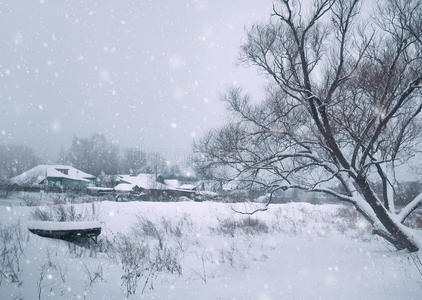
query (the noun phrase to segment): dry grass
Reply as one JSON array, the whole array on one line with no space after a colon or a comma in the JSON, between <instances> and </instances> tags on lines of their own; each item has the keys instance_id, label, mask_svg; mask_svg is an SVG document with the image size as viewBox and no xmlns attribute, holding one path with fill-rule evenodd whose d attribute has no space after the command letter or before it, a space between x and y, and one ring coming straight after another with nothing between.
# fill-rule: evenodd
<instances>
[{"instance_id":1,"label":"dry grass","mask_svg":"<svg viewBox=\"0 0 422 300\"><path fill-rule=\"evenodd\" d=\"M249 216L244 218L238 219L229 218L223 219L218 219L219 225L211 230L215 232L220 233L234 237L237 232L245 234L250 234L250 235L262 233L268 233L269 229L266 223L255 218Z\"/></svg>"},{"instance_id":2,"label":"dry grass","mask_svg":"<svg viewBox=\"0 0 422 300\"><path fill-rule=\"evenodd\" d=\"M29 236L27 232L23 231L19 223L15 224L6 226L0 225L0 286L3 280L5 280L18 286L22 285L21 275L22 271L21 264L21 260L24 255L24 243L28 240Z\"/></svg>"},{"instance_id":3,"label":"dry grass","mask_svg":"<svg viewBox=\"0 0 422 300\"><path fill-rule=\"evenodd\" d=\"M158 247L154 247L147 242L136 239L131 236L121 235L115 239L116 248L116 252L119 258L123 270L122 281L122 286L125 287L127 296L135 294L137 290L139 282L143 280L142 294L148 285L150 289L154 289L154 282L160 273L168 273L182 275L182 269L180 261L181 254L179 249L168 246L161 241ZM148 230L152 229L149 226ZM155 231L149 231L152 233Z\"/></svg>"},{"instance_id":4,"label":"dry grass","mask_svg":"<svg viewBox=\"0 0 422 300\"><path fill-rule=\"evenodd\" d=\"M58 205L39 207L35 208L32 213L33 218L37 220L46 221L66 222L81 221L89 221L97 219L97 210L96 205L93 201L91 204L91 208L81 212L77 212L73 205Z\"/></svg>"}]
</instances>

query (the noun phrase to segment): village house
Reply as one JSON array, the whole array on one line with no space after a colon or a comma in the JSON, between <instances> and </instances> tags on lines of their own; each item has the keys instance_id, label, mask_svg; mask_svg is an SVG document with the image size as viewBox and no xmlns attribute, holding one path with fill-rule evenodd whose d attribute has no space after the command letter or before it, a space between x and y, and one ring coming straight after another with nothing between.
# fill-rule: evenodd
<instances>
[{"instance_id":1,"label":"village house","mask_svg":"<svg viewBox=\"0 0 422 300\"><path fill-rule=\"evenodd\" d=\"M153 174L144 174L142 173L135 176L133 175L119 175L118 178L120 183L114 187L114 190L119 193L125 194L134 193L141 193L149 196L153 198L170 197L179 197L183 196L193 198L195 194L195 191L182 189L176 186L176 181L168 181L164 180L162 176Z\"/></svg>"},{"instance_id":2,"label":"village house","mask_svg":"<svg viewBox=\"0 0 422 300\"><path fill-rule=\"evenodd\" d=\"M46 191L60 192L68 190L81 190L85 189L89 186L93 186L95 183L96 177L70 166L62 165L39 165L17 176L10 179L9 186L10 190L39 190L43 189Z\"/></svg>"}]
</instances>

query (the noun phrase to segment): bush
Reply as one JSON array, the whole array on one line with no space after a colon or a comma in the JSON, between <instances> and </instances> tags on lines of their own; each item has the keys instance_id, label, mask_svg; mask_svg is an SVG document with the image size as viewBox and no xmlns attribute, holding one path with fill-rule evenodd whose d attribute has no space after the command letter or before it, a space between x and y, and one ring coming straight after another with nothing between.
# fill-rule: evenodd
<instances>
[{"instance_id":1,"label":"bush","mask_svg":"<svg viewBox=\"0 0 422 300\"><path fill-rule=\"evenodd\" d=\"M127 295L135 294L138 286L139 281L143 281L142 294L148 285L152 290L155 279L162 273L167 273L181 275L182 271L180 260L185 251L182 243L183 229L187 230L193 226L191 222L185 214L179 221L173 222L163 217L161 220L155 223L144 217L138 217L136 224L132 228L131 236L121 235L116 238L114 243L116 248L115 252L122 265L123 273L122 278L122 284L126 289Z\"/></svg>"},{"instance_id":2,"label":"bush","mask_svg":"<svg viewBox=\"0 0 422 300\"><path fill-rule=\"evenodd\" d=\"M239 231L245 234L251 234L251 235L259 233L268 233L269 230L267 224L255 218L249 216L238 220L229 218L225 219L218 219L219 224L217 228L214 229L214 231L234 237L235 233Z\"/></svg>"},{"instance_id":3,"label":"bush","mask_svg":"<svg viewBox=\"0 0 422 300\"><path fill-rule=\"evenodd\" d=\"M185 214L176 222L175 223L163 217L161 219L161 225L165 234L179 238L183 237L183 232L188 232L192 231L193 227L192 221L190 219L188 215Z\"/></svg>"},{"instance_id":4,"label":"bush","mask_svg":"<svg viewBox=\"0 0 422 300\"><path fill-rule=\"evenodd\" d=\"M142 294L149 283L151 289L154 288L154 281L160 273L166 272L168 273L182 275L182 268L179 261L180 253L176 248L171 248L161 243L159 247L152 247L144 241L136 240L128 236L122 235L116 238L116 248L122 267L124 273L121 278L122 280L122 284L126 289L127 296L135 294L140 280L144 281L142 292ZM148 226L147 231L156 237L153 228L150 223Z\"/></svg>"},{"instance_id":5,"label":"bush","mask_svg":"<svg viewBox=\"0 0 422 300\"><path fill-rule=\"evenodd\" d=\"M97 257L98 253L102 253L106 254L106 256L112 260L115 260L116 256L116 248L114 244L114 239L109 239L106 235L102 234L97 238L97 242L94 242L92 239L88 238L81 239L77 241L68 242L67 245L68 254L72 257L76 258L89 257Z\"/></svg>"},{"instance_id":6,"label":"bush","mask_svg":"<svg viewBox=\"0 0 422 300\"><path fill-rule=\"evenodd\" d=\"M138 284L140 278L146 275L148 270L148 262L150 254L150 249L144 244L133 241L133 239L127 236L121 236L116 239L116 245L117 251L119 255L122 267L124 273L121 277L122 280L122 284L126 289L127 296L137 293L136 292Z\"/></svg>"},{"instance_id":7,"label":"bush","mask_svg":"<svg viewBox=\"0 0 422 300\"><path fill-rule=\"evenodd\" d=\"M142 217L138 217L138 219L137 223L133 229L134 234L138 237L142 238L143 236L150 237L157 240L159 245L159 248L163 249L163 242L161 233L158 230L154 223L147 219Z\"/></svg>"}]
</instances>

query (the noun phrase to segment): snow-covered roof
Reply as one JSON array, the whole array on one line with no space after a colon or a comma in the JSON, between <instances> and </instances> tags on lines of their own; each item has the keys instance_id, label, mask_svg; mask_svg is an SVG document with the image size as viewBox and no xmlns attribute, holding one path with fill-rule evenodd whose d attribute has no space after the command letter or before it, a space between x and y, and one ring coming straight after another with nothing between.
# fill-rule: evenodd
<instances>
[{"instance_id":1,"label":"snow-covered roof","mask_svg":"<svg viewBox=\"0 0 422 300\"><path fill-rule=\"evenodd\" d=\"M95 191L113 191L113 188L99 187L88 187L88 190Z\"/></svg>"},{"instance_id":2,"label":"snow-covered roof","mask_svg":"<svg viewBox=\"0 0 422 300\"><path fill-rule=\"evenodd\" d=\"M126 183L148 190L176 190L176 188L159 182L156 179L156 175L154 174L145 174L141 173L141 174L135 176L129 175L119 175L119 179L120 179L122 183Z\"/></svg>"},{"instance_id":3,"label":"snow-covered roof","mask_svg":"<svg viewBox=\"0 0 422 300\"><path fill-rule=\"evenodd\" d=\"M188 190L193 190L198 187L196 186L198 185L192 184L184 184L180 186L179 185L179 189Z\"/></svg>"},{"instance_id":4,"label":"snow-covered roof","mask_svg":"<svg viewBox=\"0 0 422 300\"><path fill-rule=\"evenodd\" d=\"M180 187L180 183L179 180L175 179L166 179L165 178L164 183L167 185L175 188Z\"/></svg>"},{"instance_id":5,"label":"snow-covered roof","mask_svg":"<svg viewBox=\"0 0 422 300\"><path fill-rule=\"evenodd\" d=\"M239 189L239 182L234 180L232 181L230 181L224 184L223 185L222 187L223 191L233 191Z\"/></svg>"},{"instance_id":6,"label":"snow-covered roof","mask_svg":"<svg viewBox=\"0 0 422 300\"><path fill-rule=\"evenodd\" d=\"M220 191L222 188L222 183L216 180L201 180L196 183L198 190L213 191L213 192Z\"/></svg>"},{"instance_id":7,"label":"snow-covered roof","mask_svg":"<svg viewBox=\"0 0 422 300\"><path fill-rule=\"evenodd\" d=\"M128 192L132 191L135 186L134 184L125 183L121 183L114 187L114 190L120 192Z\"/></svg>"},{"instance_id":8,"label":"snow-covered roof","mask_svg":"<svg viewBox=\"0 0 422 300\"><path fill-rule=\"evenodd\" d=\"M94 179L95 176L86 173L70 166L62 165L39 165L17 176L10 179L11 184L16 184L22 186L36 187L40 184L47 178L62 178L72 180L85 182L89 182L88 178L89 179ZM67 174L64 173L63 170L67 170Z\"/></svg>"},{"instance_id":9,"label":"snow-covered roof","mask_svg":"<svg viewBox=\"0 0 422 300\"><path fill-rule=\"evenodd\" d=\"M200 195L211 197L217 197L218 195L218 193L210 191L198 191L197 194Z\"/></svg>"}]
</instances>

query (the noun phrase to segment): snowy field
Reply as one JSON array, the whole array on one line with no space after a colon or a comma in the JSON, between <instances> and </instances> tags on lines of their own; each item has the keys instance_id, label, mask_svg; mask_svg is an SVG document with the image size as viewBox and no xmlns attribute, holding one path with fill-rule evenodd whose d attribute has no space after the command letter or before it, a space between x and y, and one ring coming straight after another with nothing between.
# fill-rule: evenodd
<instances>
[{"instance_id":1,"label":"snowy field","mask_svg":"<svg viewBox=\"0 0 422 300\"><path fill-rule=\"evenodd\" d=\"M0 299L230 299L422 299L422 276L418 269L419 255L393 251L387 243L371 235L369 226L352 208L339 205L316 205L297 203L271 205L268 211L258 213L251 217L235 213L232 208L246 212L255 208L252 204L227 204L211 202L171 202L167 203L145 202L103 202L41 206L20 206L9 200L0 204L0 234L1 272ZM91 244L90 248L77 246L64 241L38 237L27 230L28 223L41 218L55 220L63 219L101 222L103 230L98 245Z\"/></svg>"}]
</instances>

